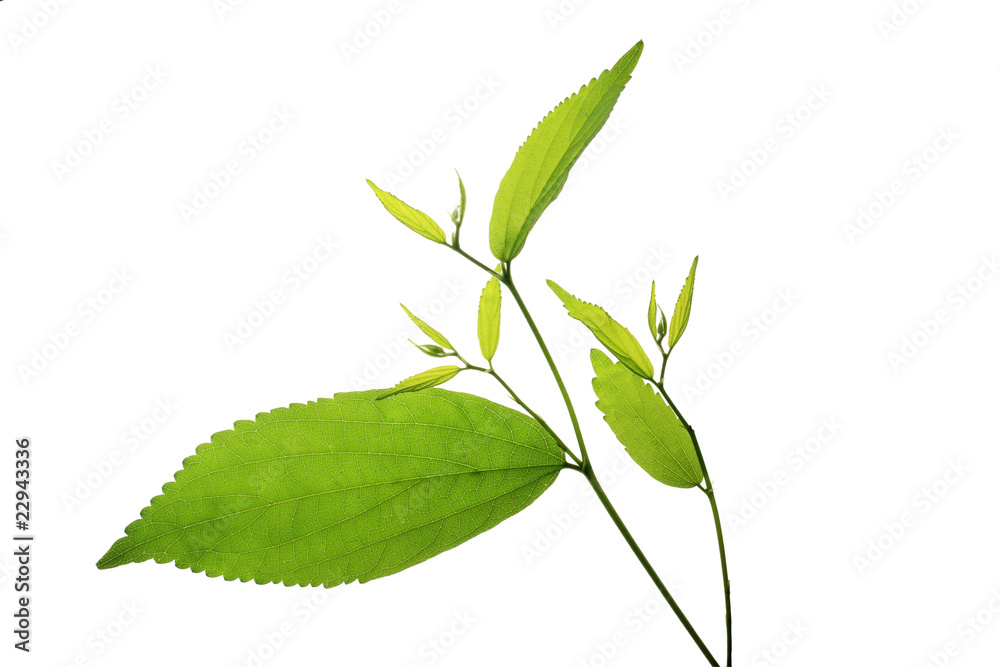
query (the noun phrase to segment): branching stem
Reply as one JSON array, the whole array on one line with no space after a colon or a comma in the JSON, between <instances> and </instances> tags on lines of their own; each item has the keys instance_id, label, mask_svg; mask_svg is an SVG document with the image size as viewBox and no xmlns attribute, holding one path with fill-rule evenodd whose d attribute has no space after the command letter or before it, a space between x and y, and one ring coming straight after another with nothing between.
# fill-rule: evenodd
<instances>
[{"instance_id":1,"label":"branching stem","mask_svg":"<svg viewBox=\"0 0 1000 667\"><path fill-rule=\"evenodd\" d=\"M506 285L514 298L538 345L544 356L559 389L571 420L580 451L580 457L575 456L545 423L523 403L509 387L492 369L480 369L493 375L510 393L513 399L539 421L571 456L578 462L577 466L569 464L565 466L583 473L625 540L657 588L712 667L721 667L685 615L636 542L606 495L590 462L579 421L564 382L544 340L513 281L509 262L503 264L501 273L496 272L458 247L449 246L456 252Z\"/></svg>"}]
</instances>

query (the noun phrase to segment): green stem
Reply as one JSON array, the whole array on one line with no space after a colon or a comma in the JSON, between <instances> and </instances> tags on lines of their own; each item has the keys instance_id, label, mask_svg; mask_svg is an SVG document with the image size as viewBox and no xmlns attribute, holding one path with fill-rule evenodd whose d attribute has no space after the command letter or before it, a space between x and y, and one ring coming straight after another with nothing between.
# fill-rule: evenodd
<instances>
[{"instance_id":1,"label":"green stem","mask_svg":"<svg viewBox=\"0 0 1000 667\"><path fill-rule=\"evenodd\" d=\"M708 661L714 667L720 667L718 663L689 621L637 544L603 490L592 468L588 462L583 471L605 509L609 514L630 547L666 601Z\"/></svg>"},{"instance_id":2,"label":"green stem","mask_svg":"<svg viewBox=\"0 0 1000 667\"><path fill-rule=\"evenodd\" d=\"M548 348L513 281L508 264L506 271L506 275L503 281L507 286L514 297L542 352L555 379L569 414L577 440L582 458L586 463L589 459L580 425L569 394Z\"/></svg>"},{"instance_id":3,"label":"green stem","mask_svg":"<svg viewBox=\"0 0 1000 667\"><path fill-rule=\"evenodd\" d=\"M720 515L715 497L714 490L704 458L694 430L681 413L664 388L662 370L660 380L656 385L662 395L690 436L705 480L705 487L699 487L705 493L709 500L713 515L719 549L724 590L726 621L727 645L727 667L732 667L732 620L730 584L724 540ZM668 352L664 357L664 369L666 362Z\"/></svg>"}]
</instances>

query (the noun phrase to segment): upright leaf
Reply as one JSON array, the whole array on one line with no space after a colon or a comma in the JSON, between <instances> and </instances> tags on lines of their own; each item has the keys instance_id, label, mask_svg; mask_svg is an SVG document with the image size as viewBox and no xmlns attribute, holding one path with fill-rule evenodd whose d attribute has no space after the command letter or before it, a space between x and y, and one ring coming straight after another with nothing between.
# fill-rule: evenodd
<instances>
[{"instance_id":1,"label":"upright leaf","mask_svg":"<svg viewBox=\"0 0 1000 667\"><path fill-rule=\"evenodd\" d=\"M528 506L552 483L565 464L562 451L542 427L527 415L474 396L435 389L376 401L377 392L348 393L259 414L254 421L237 421L234 430L216 433L179 471L98 563L101 569L150 560L234 580L329 586L387 576L428 559L487 530Z\"/></svg>"},{"instance_id":2,"label":"upright leaf","mask_svg":"<svg viewBox=\"0 0 1000 667\"><path fill-rule=\"evenodd\" d=\"M442 347L448 349L453 350L454 348L446 337L412 313L406 306L401 304L401 306L413 322L429 337L436 343Z\"/></svg>"},{"instance_id":3,"label":"upright leaf","mask_svg":"<svg viewBox=\"0 0 1000 667\"><path fill-rule=\"evenodd\" d=\"M491 361L495 354L498 346L500 332L501 296L501 288L498 279L494 277L489 280L482 292L479 306L478 321L478 336L482 354L487 361Z\"/></svg>"},{"instance_id":4,"label":"upright leaf","mask_svg":"<svg viewBox=\"0 0 1000 667\"><path fill-rule=\"evenodd\" d=\"M438 243L444 244L446 240L446 235L439 225L428 215L408 205L391 194L380 189L370 180L366 181L383 205L395 218L414 231L427 238Z\"/></svg>"},{"instance_id":5,"label":"upright leaf","mask_svg":"<svg viewBox=\"0 0 1000 667\"><path fill-rule=\"evenodd\" d=\"M655 281L652 280L650 301L649 301L647 317L650 332L654 339L659 340L657 336L657 310L655 288Z\"/></svg>"},{"instance_id":6,"label":"upright leaf","mask_svg":"<svg viewBox=\"0 0 1000 667\"><path fill-rule=\"evenodd\" d=\"M490 247L495 257L502 261L510 261L520 253L528 235L544 211L560 193L572 167L606 123L642 52L643 44L640 40L609 70L605 71L559 105L539 123L518 151L510 168L502 180L495 199L490 225Z\"/></svg>"},{"instance_id":7,"label":"upright leaf","mask_svg":"<svg viewBox=\"0 0 1000 667\"><path fill-rule=\"evenodd\" d=\"M596 376L592 384L598 399L596 406L605 414L605 420L634 461L656 480L671 486L685 488L697 486L704 477L690 436L673 411L652 387L621 364L615 364L603 353L595 349L590 353Z\"/></svg>"},{"instance_id":8,"label":"upright leaf","mask_svg":"<svg viewBox=\"0 0 1000 667\"><path fill-rule=\"evenodd\" d=\"M643 349L631 332L617 322L600 307L583 301L567 292L553 281L546 281L550 287L562 301L570 316L584 324L606 348L635 373L645 378L652 379L654 370L651 362Z\"/></svg>"},{"instance_id":9,"label":"upright leaf","mask_svg":"<svg viewBox=\"0 0 1000 667\"><path fill-rule=\"evenodd\" d=\"M694 259L687 278L676 303L669 330L668 344L671 348L679 341L687 326L690 315L693 297L693 292L696 270L698 262L697 255Z\"/></svg>"},{"instance_id":10,"label":"upright leaf","mask_svg":"<svg viewBox=\"0 0 1000 667\"><path fill-rule=\"evenodd\" d=\"M465 186L460 175L456 170L456 175L458 176L460 191L460 203L458 208L457 223L459 226L464 220L467 203L467 195Z\"/></svg>"},{"instance_id":11,"label":"upright leaf","mask_svg":"<svg viewBox=\"0 0 1000 667\"><path fill-rule=\"evenodd\" d=\"M379 400L384 399L394 395L409 392L414 392L443 384L456 376L462 369L457 366L452 365L433 368L405 379L390 389L385 390L379 394Z\"/></svg>"}]
</instances>

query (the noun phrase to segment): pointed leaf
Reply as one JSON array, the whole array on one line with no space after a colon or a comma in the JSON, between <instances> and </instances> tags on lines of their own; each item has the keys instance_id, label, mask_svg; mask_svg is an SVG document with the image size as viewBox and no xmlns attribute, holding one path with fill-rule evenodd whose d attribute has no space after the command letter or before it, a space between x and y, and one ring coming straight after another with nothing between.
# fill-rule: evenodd
<instances>
[{"instance_id":1,"label":"pointed leaf","mask_svg":"<svg viewBox=\"0 0 1000 667\"><path fill-rule=\"evenodd\" d=\"M531 504L552 483L565 464L563 452L536 421L521 413L471 395L434 389L377 402L375 392L348 393L259 414L254 421L237 421L234 430L216 433L208 444L202 444L152 502L97 564L101 569L150 560L234 580L329 586L384 577L433 557L489 529Z\"/></svg>"},{"instance_id":2,"label":"pointed leaf","mask_svg":"<svg viewBox=\"0 0 1000 667\"><path fill-rule=\"evenodd\" d=\"M457 218L459 226L464 220L467 202L467 196L465 187L461 177L456 170L456 175L458 176L460 191L460 203L458 209L458 214Z\"/></svg>"},{"instance_id":3,"label":"pointed leaf","mask_svg":"<svg viewBox=\"0 0 1000 667\"><path fill-rule=\"evenodd\" d=\"M446 349L455 350L447 338L446 338L436 330L411 312L405 305L400 304L406 313L417 326L429 337L436 343Z\"/></svg>"},{"instance_id":4,"label":"pointed leaf","mask_svg":"<svg viewBox=\"0 0 1000 667\"><path fill-rule=\"evenodd\" d=\"M379 394L379 399L384 399L394 395L409 392L415 392L442 384L455 377L462 369L457 366L452 365L433 368L405 379L390 389L385 390Z\"/></svg>"},{"instance_id":5,"label":"pointed leaf","mask_svg":"<svg viewBox=\"0 0 1000 667\"><path fill-rule=\"evenodd\" d=\"M674 312L670 323L668 344L671 348L679 341L687 326L691 310L696 269L698 262L698 257L696 256L691 266L690 271L676 303Z\"/></svg>"},{"instance_id":6,"label":"pointed leaf","mask_svg":"<svg viewBox=\"0 0 1000 667\"><path fill-rule=\"evenodd\" d=\"M408 205L391 194L380 189L370 180L366 181L383 205L395 218L414 231L427 238L438 243L444 244L446 240L446 235L440 226L428 215Z\"/></svg>"},{"instance_id":7,"label":"pointed leaf","mask_svg":"<svg viewBox=\"0 0 1000 667\"><path fill-rule=\"evenodd\" d=\"M647 316L649 329L653 338L658 340L657 335L657 311L655 289L655 281L652 281L650 301L649 303Z\"/></svg>"},{"instance_id":8,"label":"pointed leaf","mask_svg":"<svg viewBox=\"0 0 1000 667\"><path fill-rule=\"evenodd\" d=\"M520 253L528 235L544 211L560 193L574 164L603 127L637 63L643 48L641 40L609 70L605 71L559 105L540 122L519 149L510 168L502 180L495 199L490 225L490 247L495 257L502 261L510 261Z\"/></svg>"},{"instance_id":9,"label":"pointed leaf","mask_svg":"<svg viewBox=\"0 0 1000 667\"><path fill-rule=\"evenodd\" d=\"M593 388L598 398L597 406L605 416L605 420L634 461L655 479L670 486L685 488L697 486L703 477L697 455L689 434L670 407L652 387L621 364L614 364L604 353L594 349L590 355L596 375L593 381Z\"/></svg>"},{"instance_id":10,"label":"pointed leaf","mask_svg":"<svg viewBox=\"0 0 1000 667\"><path fill-rule=\"evenodd\" d=\"M652 379L654 370L650 360L634 336L623 326L618 323L600 307L583 301L568 293L553 281L546 281L550 287L562 301L570 316L580 321L594 334L596 338L624 364L635 373L645 378Z\"/></svg>"},{"instance_id":11,"label":"pointed leaf","mask_svg":"<svg viewBox=\"0 0 1000 667\"><path fill-rule=\"evenodd\" d=\"M497 350L500 335L501 289L499 281L494 277L489 280L482 292L479 306L478 321L478 334L482 355L487 361L491 361Z\"/></svg>"}]
</instances>

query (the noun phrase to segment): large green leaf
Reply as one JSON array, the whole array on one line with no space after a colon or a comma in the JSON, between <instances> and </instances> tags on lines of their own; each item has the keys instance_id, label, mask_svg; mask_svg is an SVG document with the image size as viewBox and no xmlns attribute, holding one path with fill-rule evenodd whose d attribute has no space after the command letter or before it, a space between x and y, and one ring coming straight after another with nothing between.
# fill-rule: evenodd
<instances>
[{"instance_id":1,"label":"large green leaf","mask_svg":"<svg viewBox=\"0 0 1000 667\"><path fill-rule=\"evenodd\" d=\"M652 379L654 370L651 362L642 347L631 332L612 318L605 310L598 306L581 300L566 291L553 281L548 279L547 283L560 299L571 317L583 323L605 347L633 372L645 378Z\"/></svg>"},{"instance_id":2,"label":"large green leaf","mask_svg":"<svg viewBox=\"0 0 1000 667\"><path fill-rule=\"evenodd\" d=\"M390 193L383 191L369 179L367 182L387 211L400 222L424 237L441 244L446 243L446 235L439 225L429 216L421 211L410 206Z\"/></svg>"},{"instance_id":3,"label":"large green leaf","mask_svg":"<svg viewBox=\"0 0 1000 667\"><path fill-rule=\"evenodd\" d=\"M546 208L556 199L566 182L572 167L605 124L639 59L644 46L640 40L610 70L606 70L560 104L539 123L518 151L510 168L502 180L495 199L490 225L490 247L495 257L502 261L510 261L520 253L531 230Z\"/></svg>"},{"instance_id":4,"label":"large green leaf","mask_svg":"<svg viewBox=\"0 0 1000 667\"><path fill-rule=\"evenodd\" d=\"M258 415L254 421L237 421L234 430L217 433L184 462L183 468L132 524L97 564L102 569L151 559L232 580L330 586L389 575L433 557L489 529L528 506L552 483L565 464L563 452L539 423L522 413L471 395L433 389L377 401L378 391L347 393Z\"/></svg>"},{"instance_id":5,"label":"large green leaf","mask_svg":"<svg viewBox=\"0 0 1000 667\"><path fill-rule=\"evenodd\" d=\"M689 434L673 411L651 386L619 363L615 364L601 351L594 349L590 355L596 375L593 381L593 387L598 399L596 406L605 414L605 420L634 461L654 478L663 483L674 487L689 488L698 485L703 477L694 446Z\"/></svg>"}]
</instances>

